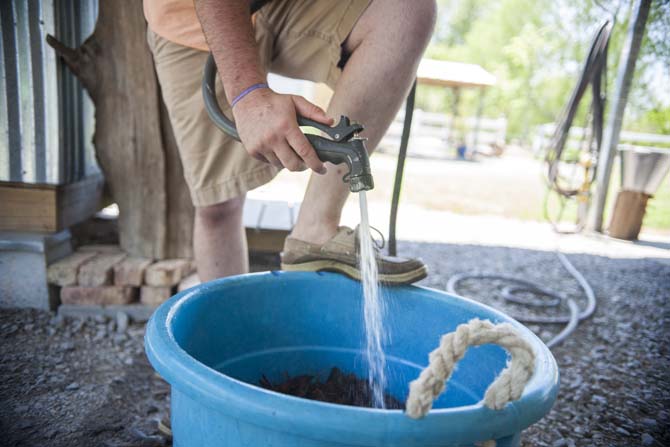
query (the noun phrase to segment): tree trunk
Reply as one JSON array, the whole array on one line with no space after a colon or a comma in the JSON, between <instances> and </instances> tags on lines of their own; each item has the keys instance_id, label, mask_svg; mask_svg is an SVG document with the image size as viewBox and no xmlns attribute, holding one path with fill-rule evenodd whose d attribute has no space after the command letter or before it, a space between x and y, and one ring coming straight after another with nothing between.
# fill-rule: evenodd
<instances>
[{"instance_id":1,"label":"tree trunk","mask_svg":"<svg viewBox=\"0 0 670 447\"><path fill-rule=\"evenodd\" d=\"M113 198L119 207L119 231L121 247L130 254L158 259L173 257L190 257L192 253L192 235L193 211L176 148L176 144L163 101L146 39L146 29L141 0L115 2L107 1L100 2L98 19L93 33L78 49L69 49L50 35L46 39L86 88L96 107L94 144L98 162L104 174Z\"/></svg>"}]
</instances>

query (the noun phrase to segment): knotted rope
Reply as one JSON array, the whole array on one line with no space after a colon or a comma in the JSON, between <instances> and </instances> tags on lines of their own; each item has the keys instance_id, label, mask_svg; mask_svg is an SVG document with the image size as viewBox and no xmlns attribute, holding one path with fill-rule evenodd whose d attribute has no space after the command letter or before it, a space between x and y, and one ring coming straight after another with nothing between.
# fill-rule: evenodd
<instances>
[{"instance_id":1,"label":"knotted rope","mask_svg":"<svg viewBox=\"0 0 670 447\"><path fill-rule=\"evenodd\" d=\"M429 364L421 373L418 378L410 383L410 390L406 405L406 413L409 417L417 419L426 415L432 407L433 402L446 388L446 382L451 376L457 362L462 358L469 347L486 344L496 344L506 349L511 354L511 359L507 366L486 391L483 402L486 407L496 410L502 409L507 403L520 398L526 384L534 373L535 354L529 343L521 337L511 324L505 323L495 325L487 320L472 319L468 323L459 325L456 330L441 337L440 346L429 354Z\"/></svg>"}]
</instances>

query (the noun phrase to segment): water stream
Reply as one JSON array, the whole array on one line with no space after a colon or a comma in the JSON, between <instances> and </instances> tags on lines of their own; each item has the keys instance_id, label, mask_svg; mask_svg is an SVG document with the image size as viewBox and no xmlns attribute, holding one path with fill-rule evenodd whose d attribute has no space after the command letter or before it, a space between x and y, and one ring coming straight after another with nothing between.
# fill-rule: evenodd
<instances>
[{"instance_id":1,"label":"water stream","mask_svg":"<svg viewBox=\"0 0 670 447\"><path fill-rule=\"evenodd\" d=\"M383 345L385 339L384 324L385 304L380 293L378 281L378 269L376 259L376 253L373 247L373 241L370 233L367 200L365 191L360 191L359 196L361 219L359 228L360 262L361 279L364 298L364 317L366 337L366 359L368 363L368 380L373 396L373 404L375 408L384 408L383 394L386 387L386 378L385 374L386 362Z\"/></svg>"}]
</instances>

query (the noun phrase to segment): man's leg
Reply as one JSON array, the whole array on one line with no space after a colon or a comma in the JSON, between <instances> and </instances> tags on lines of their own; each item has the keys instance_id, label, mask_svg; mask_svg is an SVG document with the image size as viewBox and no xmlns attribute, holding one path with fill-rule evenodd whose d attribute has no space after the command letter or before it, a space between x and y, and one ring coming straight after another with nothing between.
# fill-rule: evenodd
<instances>
[{"instance_id":1,"label":"man's leg","mask_svg":"<svg viewBox=\"0 0 670 447\"><path fill-rule=\"evenodd\" d=\"M211 121L204 107L201 90L202 72L208 53L179 45L149 31L147 37L164 99L178 146L184 172L195 208L194 237L194 250L199 278L203 281L248 272L247 246L242 217L245 192L270 181L279 170L274 167L251 158L240 144L220 131ZM229 108L226 103L221 86L217 83L219 102L226 113ZM265 47L261 45L261 54L271 54Z\"/></svg>"},{"instance_id":2,"label":"man's leg","mask_svg":"<svg viewBox=\"0 0 670 447\"><path fill-rule=\"evenodd\" d=\"M246 237L242 222L242 217L244 202L244 196L210 206L196 208L194 231L194 250L199 278L203 282L219 278L248 272L248 257Z\"/></svg>"},{"instance_id":3,"label":"man's leg","mask_svg":"<svg viewBox=\"0 0 670 447\"><path fill-rule=\"evenodd\" d=\"M377 0L372 2L358 21L344 44L344 49L350 56L338 81L327 113L336 119L341 115L347 115L353 120L363 123L366 129L362 136L366 137L368 150L374 150L389 126L403 102L415 76L417 66L433 31L436 9L434 0ZM316 244L323 244L335 234L340 220L342 208L348 195L348 185L341 181L347 166L343 165L328 165L329 172L325 176L312 175L301 207L299 215L291 237Z\"/></svg>"}]
</instances>

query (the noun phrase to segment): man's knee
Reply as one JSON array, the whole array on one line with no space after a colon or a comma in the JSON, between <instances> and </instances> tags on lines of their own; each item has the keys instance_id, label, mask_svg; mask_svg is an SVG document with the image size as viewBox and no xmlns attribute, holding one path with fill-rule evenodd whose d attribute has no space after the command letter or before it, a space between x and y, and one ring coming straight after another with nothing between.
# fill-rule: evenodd
<instances>
[{"instance_id":1,"label":"man's knee","mask_svg":"<svg viewBox=\"0 0 670 447\"><path fill-rule=\"evenodd\" d=\"M414 0L403 5L406 9L403 13L404 18L401 31L403 37L411 45L409 46L415 48L422 53L425 47L432 36L437 16L437 6L435 0Z\"/></svg>"},{"instance_id":2,"label":"man's knee","mask_svg":"<svg viewBox=\"0 0 670 447\"><path fill-rule=\"evenodd\" d=\"M217 227L232 221L241 219L244 203L244 197L239 197L214 205L196 208L196 217L205 227Z\"/></svg>"},{"instance_id":3,"label":"man's knee","mask_svg":"<svg viewBox=\"0 0 670 447\"><path fill-rule=\"evenodd\" d=\"M393 46L403 54L422 53L432 35L437 15L437 6L435 0L415 0L411 1L403 0L379 0L373 2L361 18L352 32L348 40L345 44L348 51L352 52L359 48L367 40L380 41Z\"/></svg>"}]
</instances>

